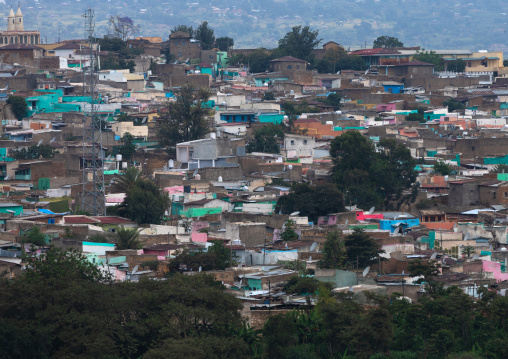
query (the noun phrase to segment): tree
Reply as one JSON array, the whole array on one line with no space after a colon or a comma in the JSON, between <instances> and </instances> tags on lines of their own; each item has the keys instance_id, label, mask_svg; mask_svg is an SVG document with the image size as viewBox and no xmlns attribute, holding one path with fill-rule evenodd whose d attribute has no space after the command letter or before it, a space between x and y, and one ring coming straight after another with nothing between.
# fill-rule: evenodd
<instances>
[{"instance_id":1,"label":"tree","mask_svg":"<svg viewBox=\"0 0 508 359\"><path fill-rule=\"evenodd\" d=\"M277 140L279 137L280 139L284 138L284 133L280 125L269 124L257 129L254 135L254 139L247 144L247 152L252 152L280 153L280 146Z\"/></svg>"},{"instance_id":2,"label":"tree","mask_svg":"<svg viewBox=\"0 0 508 359\"><path fill-rule=\"evenodd\" d=\"M418 186L416 182L415 161L412 157L410 152L403 144L397 144L393 139L384 139L380 141L376 149L372 141L362 135L357 131L349 131L335 138L331 143L330 154L334 160L333 175L334 181L346 195L346 203L355 204L361 208L369 208L373 206L378 206L386 209L399 207L402 203L413 202L416 198Z\"/></svg>"},{"instance_id":3,"label":"tree","mask_svg":"<svg viewBox=\"0 0 508 359\"><path fill-rule=\"evenodd\" d=\"M268 70L269 61L273 59L272 54L268 50L264 49L259 49L252 53L246 58L241 58L241 62L244 64L248 64L250 73L260 73L264 72Z\"/></svg>"},{"instance_id":4,"label":"tree","mask_svg":"<svg viewBox=\"0 0 508 359\"><path fill-rule=\"evenodd\" d=\"M137 185L138 182L143 179L139 171L136 167L129 167L122 172L113 179L112 190L118 193L126 193Z\"/></svg>"},{"instance_id":5,"label":"tree","mask_svg":"<svg viewBox=\"0 0 508 359\"><path fill-rule=\"evenodd\" d=\"M172 30L171 28L171 33L179 32L183 32L187 33L192 37L196 36L195 35L195 31L192 26L182 25L177 25L179 26L175 26Z\"/></svg>"},{"instance_id":6,"label":"tree","mask_svg":"<svg viewBox=\"0 0 508 359\"><path fill-rule=\"evenodd\" d=\"M220 37L215 39L215 46L219 48L220 51L229 51L230 48L234 46L234 41L232 38L225 36L227 37Z\"/></svg>"},{"instance_id":7,"label":"tree","mask_svg":"<svg viewBox=\"0 0 508 359\"><path fill-rule=\"evenodd\" d=\"M434 69L437 71L443 71L444 69L444 61L441 55L436 54L434 51L428 51L422 50L421 52L419 51L413 56L413 60L415 61L419 61L429 63L434 65Z\"/></svg>"},{"instance_id":8,"label":"tree","mask_svg":"<svg viewBox=\"0 0 508 359\"><path fill-rule=\"evenodd\" d=\"M465 108L465 104L452 98L443 102L443 106L445 106L448 108L448 112L454 112L458 110L464 110Z\"/></svg>"},{"instance_id":9,"label":"tree","mask_svg":"<svg viewBox=\"0 0 508 359\"><path fill-rule=\"evenodd\" d=\"M475 247L467 245L469 246L464 246L462 249L462 253L468 258L469 258L476 252Z\"/></svg>"},{"instance_id":10,"label":"tree","mask_svg":"<svg viewBox=\"0 0 508 359\"><path fill-rule=\"evenodd\" d=\"M278 49L282 56L292 56L296 58L310 62L312 62L312 50L318 46L321 41L318 37L319 33L317 30L313 32L309 26L301 27L303 26L294 26L292 30L285 35L284 38L280 39Z\"/></svg>"},{"instance_id":11,"label":"tree","mask_svg":"<svg viewBox=\"0 0 508 359\"><path fill-rule=\"evenodd\" d=\"M139 32L140 28L140 25L135 23L130 17L110 16L109 19L109 25L112 36L120 39L124 42L132 36Z\"/></svg>"},{"instance_id":12,"label":"tree","mask_svg":"<svg viewBox=\"0 0 508 359\"><path fill-rule=\"evenodd\" d=\"M418 259L409 262L408 267L408 271L412 277L423 277L417 281L420 282L424 282L427 286L428 292L433 293L434 292L433 288L435 287L435 278L440 274L439 269L439 265L437 262L433 261L424 262Z\"/></svg>"},{"instance_id":13,"label":"tree","mask_svg":"<svg viewBox=\"0 0 508 359\"><path fill-rule=\"evenodd\" d=\"M380 254L384 253L379 244L362 229L355 228L352 234L347 236L345 242L347 262L349 265L358 268L365 267L377 262Z\"/></svg>"},{"instance_id":14,"label":"tree","mask_svg":"<svg viewBox=\"0 0 508 359\"><path fill-rule=\"evenodd\" d=\"M342 269L344 265L346 258L346 250L344 241L341 237L341 233L337 230L332 230L327 236L322 252L322 258L319 262L319 267L327 269Z\"/></svg>"},{"instance_id":15,"label":"tree","mask_svg":"<svg viewBox=\"0 0 508 359\"><path fill-rule=\"evenodd\" d=\"M271 101L275 100L275 97L273 92L265 92L262 98L262 101Z\"/></svg>"},{"instance_id":16,"label":"tree","mask_svg":"<svg viewBox=\"0 0 508 359\"><path fill-rule=\"evenodd\" d=\"M39 227L35 226L27 232L23 239L24 244L25 243L32 243L33 245L40 246L44 246L46 243L46 235L41 231Z\"/></svg>"},{"instance_id":17,"label":"tree","mask_svg":"<svg viewBox=\"0 0 508 359\"><path fill-rule=\"evenodd\" d=\"M130 229L119 227L116 232L115 240L116 247L118 250L133 249L141 249L142 245L138 238L139 238L139 232L135 229Z\"/></svg>"},{"instance_id":18,"label":"tree","mask_svg":"<svg viewBox=\"0 0 508 359\"><path fill-rule=\"evenodd\" d=\"M39 145L32 145L27 149L23 148L18 150L19 149L14 149L10 151L10 156L18 160L35 159L46 158L44 159L53 158L59 152L54 149L51 145L47 144L43 144Z\"/></svg>"},{"instance_id":19,"label":"tree","mask_svg":"<svg viewBox=\"0 0 508 359\"><path fill-rule=\"evenodd\" d=\"M133 143L134 137L128 132L122 136L121 141L122 145L118 148L118 153L122 155L123 160L130 161L132 158L136 150L136 145Z\"/></svg>"},{"instance_id":20,"label":"tree","mask_svg":"<svg viewBox=\"0 0 508 359\"><path fill-rule=\"evenodd\" d=\"M84 280L94 282L100 282L107 281L111 278L95 265L90 262L81 252L73 249L65 251L54 246L50 246L49 250L42 254L24 254L23 261L26 265L26 270L24 274L25 278L31 282L45 280L53 280L76 281Z\"/></svg>"},{"instance_id":21,"label":"tree","mask_svg":"<svg viewBox=\"0 0 508 359\"><path fill-rule=\"evenodd\" d=\"M403 43L396 38L395 37L387 36L379 36L373 43L373 48L393 48L404 47Z\"/></svg>"},{"instance_id":22,"label":"tree","mask_svg":"<svg viewBox=\"0 0 508 359\"><path fill-rule=\"evenodd\" d=\"M25 117L26 117L28 109L28 106L24 97L20 96L10 95L7 100L6 103L11 106L11 109L16 118L20 121Z\"/></svg>"},{"instance_id":23,"label":"tree","mask_svg":"<svg viewBox=\"0 0 508 359\"><path fill-rule=\"evenodd\" d=\"M119 209L119 212L123 214L128 218L140 224L160 224L164 217L166 211L168 210L170 203L169 197L167 193L160 190L155 183L147 179L143 179L137 181L133 187L127 191L126 197Z\"/></svg>"},{"instance_id":24,"label":"tree","mask_svg":"<svg viewBox=\"0 0 508 359\"><path fill-rule=\"evenodd\" d=\"M279 197L275 208L275 212L280 212L284 214L289 214L298 210L302 216L307 216L310 221L317 221L317 217L339 212L344 211L344 204L343 195L334 184L327 183L323 184L311 185L307 183L297 183L291 188L291 192L287 195Z\"/></svg>"},{"instance_id":25,"label":"tree","mask_svg":"<svg viewBox=\"0 0 508 359\"><path fill-rule=\"evenodd\" d=\"M201 46L203 50L208 50L212 49L215 42L214 30L210 28L209 29L208 23L207 21L203 21L198 27L195 34L195 38L201 42Z\"/></svg>"},{"instance_id":26,"label":"tree","mask_svg":"<svg viewBox=\"0 0 508 359\"><path fill-rule=\"evenodd\" d=\"M336 111L340 109L342 107L341 98L337 93L330 93L327 97L325 103L330 106L333 106L334 110Z\"/></svg>"},{"instance_id":27,"label":"tree","mask_svg":"<svg viewBox=\"0 0 508 359\"><path fill-rule=\"evenodd\" d=\"M442 160L440 158L434 165L434 172L438 173L442 175L449 175L453 173L453 171L452 167L447 164Z\"/></svg>"},{"instance_id":28,"label":"tree","mask_svg":"<svg viewBox=\"0 0 508 359\"><path fill-rule=\"evenodd\" d=\"M214 255L215 259L215 264L216 268L220 270L224 270L235 265L236 265L236 261L232 256L231 250L224 246L223 242L217 241L213 241L213 245L208 248L208 252L213 255Z\"/></svg>"},{"instance_id":29,"label":"tree","mask_svg":"<svg viewBox=\"0 0 508 359\"><path fill-rule=\"evenodd\" d=\"M465 61L461 60L462 59L458 59L456 60L455 60L447 62L446 67L447 71L460 72L464 72L466 65Z\"/></svg>"},{"instance_id":30,"label":"tree","mask_svg":"<svg viewBox=\"0 0 508 359\"><path fill-rule=\"evenodd\" d=\"M199 139L209 132L210 128L207 119L213 114L213 110L203 105L211 95L210 89L201 88L195 93L192 85L184 85L178 93L176 101L165 103L165 114L166 118L162 121L157 134L160 147L173 148L177 143Z\"/></svg>"},{"instance_id":31,"label":"tree","mask_svg":"<svg viewBox=\"0 0 508 359\"><path fill-rule=\"evenodd\" d=\"M286 242L287 241L293 241L299 239L299 235L294 231L295 222L291 220L287 220L289 221L286 221L281 232L280 231L279 237L282 241Z\"/></svg>"},{"instance_id":32,"label":"tree","mask_svg":"<svg viewBox=\"0 0 508 359\"><path fill-rule=\"evenodd\" d=\"M131 116L124 112L122 112L118 118L116 120L119 122L133 122L133 118Z\"/></svg>"},{"instance_id":33,"label":"tree","mask_svg":"<svg viewBox=\"0 0 508 359\"><path fill-rule=\"evenodd\" d=\"M417 121L421 123L422 123L426 122L423 114L417 113L410 113L410 114L406 116L406 121Z\"/></svg>"}]
</instances>

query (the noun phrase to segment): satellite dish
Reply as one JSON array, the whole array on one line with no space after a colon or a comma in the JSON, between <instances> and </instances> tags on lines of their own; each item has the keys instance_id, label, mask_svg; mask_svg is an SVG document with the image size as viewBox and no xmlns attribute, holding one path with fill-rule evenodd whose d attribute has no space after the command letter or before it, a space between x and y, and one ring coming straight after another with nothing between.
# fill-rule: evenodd
<instances>
[{"instance_id":1,"label":"satellite dish","mask_svg":"<svg viewBox=\"0 0 508 359\"><path fill-rule=\"evenodd\" d=\"M56 137L53 137L50 141L50 143L53 143L56 139Z\"/></svg>"},{"instance_id":2,"label":"satellite dish","mask_svg":"<svg viewBox=\"0 0 508 359\"><path fill-rule=\"evenodd\" d=\"M319 243L315 242L311 245L310 250L311 252L315 250L318 244Z\"/></svg>"},{"instance_id":3,"label":"satellite dish","mask_svg":"<svg viewBox=\"0 0 508 359\"><path fill-rule=\"evenodd\" d=\"M296 216L301 212L297 211L292 213L291 212L290 216Z\"/></svg>"},{"instance_id":4,"label":"satellite dish","mask_svg":"<svg viewBox=\"0 0 508 359\"><path fill-rule=\"evenodd\" d=\"M8 180L10 176L9 173L5 178L4 180Z\"/></svg>"},{"instance_id":5,"label":"satellite dish","mask_svg":"<svg viewBox=\"0 0 508 359\"><path fill-rule=\"evenodd\" d=\"M368 210L367 214L372 214L374 212L375 208L374 206L372 207L371 207L369 211Z\"/></svg>"},{"instance_id":6,"label":"satellite dish","mask_svg":"<svg viewBox=\"0 0 508 359\"><path fill-rule=\"evenodd\" d=\"M142 124L146 123L147 119L147 117L144 117L142 121Z\"/></svg>"},{"instance_id":7,"label":"satellite dish","mask_svg":"<svg viewBox=\"0 0 508 359\"><path fill-rule=\"evenodd\" d=\"M10 194L10 192L7 192L6 198L7 197L8 198Z\"/></svg>"},{"instance_id":8,"label":"satellite dish","mask_svg":"<svg viewBox=\"0 0 508 359\"><path fill-rule=\"evenodd\" d=\"M289 170L292 170L293 169L293 165L288 165Z\"/></svg>"},{"instance_id":9,"label":"satellite dish","mask_svg":"<svg viewBox=\"0 0 508 359\"><path fill-rule=\"evenodd\" d=\"M218 182L222 182L223 180L222 176L219 176L218 178Z\"/></svg>"},{"instance_id":10,"label":"satellite dish","mask_svg":"<svg viewBox=\"0 0 508 359\"><path fill-rule=\"evenodd\" d=\"M197 177L196 176L198 173L198 169L196 169L193 173L193 177Z\"/></svg>"},{"instance_id":11,"label":"satellite dish","mask_svg":"<svg viewBox=\"0 0 508 359\"><path fill-rule=\"evenodd\" d=\"M309 256L309 257L308 261L312 261L312 256Z\"/></svg>"},{"instance_id":12,"label":"satellite dish","mask_svg":"<svg viewBox=\"0 0 508 359\"><path fill-rule=\"evenodd\" d=\"M106 159L106 161L109 161L111 159L111 155L109 155Z\"/></svg>"},{"instance_id":13,"label":"satellite dish","mask_svg":"<svg viewBox=\"0 0 508 359\"><path fill-rule=\"evenodd\" d=\"M472 258L472 260L478 260L480 256L478 255L480 254L475 254Z\"/></svg>"},{"instance_id":14,"label":"satellite dish","mask_svg":"<svg viewBox=\"0 0 508 359\"><path fill-rule=\"evenodd\" d=\"M435 252L431 255L430 259L432 260L435 260L437 256L437 252Z\"/></svg>"},{"instance_id":15,"label":"satellite dish","mask_svg":"<svg viewBox=\"0 0 508 359\"><path fill-rule=\"evenodd\" d=\"M345 222L346 225L348 225L348 217Z\"/></svg>"},{"instance_id":16,"label":"satellite dish","mask_svg":"<svg viewBox=\"0 0 508 359\"><path fill-rule=\"evenodd\" d=\"M132 274L134 274L138 271L139 267L137 264L133 269L131 273Z\"/></svg>"},{"instance_id":17,"label":"satellite dish","mask_svg":"<svg viewBox=\"0 0 508 359\"><path fill-rule=\"evenodd\" d=\"M400 232L400 227L397 227L393 233L394 235L398 235Z\"/></svg>"},{"instance_id":18,"label":"satellite dish","mask_svg":"<svg viewBox=\"0 0 508 359\"><path fill-rule=\"evenodd\" d=\"M362 274L363 278L364 277L368 274L370 270L370 266L367 266L364 270Z\"/></svg>"},{"instance_id":19,"label":"satellite dish","mask_svg":"<svg viewBox=\"0 0 508 359\"><path fill-rule=\"evenodd\" d=\"M202 271L202 267L200 266L198 270L200 273Z\"/></svg>"},{"instance_id":20,"label":"satellite dish","mask_svg":"<svg viewBox=\"0 0 508 359\"><path fill-rule=\"evenodd\" d=\"M470 239L470 233L467 233L464 238L464 241L466 241Z\"/></svg>"},{"instance_id":21,"label":"satellite dish","mask_svg":"<svg viewBox=\"0 0 508 359\"><path fill-rule=\"evenodd\" d=\"M40 146L42 144L43 140L42 139L38 142L37 146Z\"/></svg>"}]
</instances>

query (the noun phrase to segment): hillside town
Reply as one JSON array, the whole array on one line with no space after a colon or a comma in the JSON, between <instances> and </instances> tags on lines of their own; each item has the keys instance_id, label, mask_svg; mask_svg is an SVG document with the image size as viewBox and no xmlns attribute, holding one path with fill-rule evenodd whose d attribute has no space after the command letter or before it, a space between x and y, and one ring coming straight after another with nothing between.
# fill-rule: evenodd
<instances>
[{"instance_id":1,"label":"hillside town","mask_svg":"<svg viewBox=\"0 0 508 359\"><path fill-rule=\"evenodd\" d=\"M505 297L508 281L508 68L501 52L386 46L348 50L335 41L315 41L307 53L290 52L290 35L280 41L279 49L236 49L233 44L208 44L194 37L207 26L187 32L183 25L165 38L136 36L117 38L64 40L58 43L42 43L41 34L24 23L21 7L7 15L7 29L0 32L0 108L2 119L0 146L0 276L14 282L28 269L27 260L57 250L79 254L115 283L167 280L177 273L187 276L209 273L242 303L241 313L252 328L261 329L270 316L318 305L313 293L320 284L326 284L334 295L349 294L361 305L369 304L369 292L391 300L398 297L417 304L437 287L456 287L476 302L488 292ZM304 36L305 28L293 28L293 36ZM96 195L93 202L86 201L90 193ZM93 78L95 93L87 79Z\"/></svg>"}]
</instances>

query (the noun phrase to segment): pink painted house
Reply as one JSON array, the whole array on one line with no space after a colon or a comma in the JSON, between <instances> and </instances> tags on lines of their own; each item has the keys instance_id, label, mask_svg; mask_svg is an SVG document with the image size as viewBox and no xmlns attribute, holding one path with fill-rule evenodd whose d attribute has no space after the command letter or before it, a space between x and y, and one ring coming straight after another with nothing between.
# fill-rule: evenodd
<instances>
[{"instance_id":1,"label":"pink painted house","mask_svg":"<svg viewBox=\"0 0 508 359\"><path fill-rule=\"evenodd\" d=\"M359 221L364 221L368 219L384 219L384 217L382 213L372 214L367 214L363 212L365 211L356 211L356 219Z\"/></svg>"}]
</instances>

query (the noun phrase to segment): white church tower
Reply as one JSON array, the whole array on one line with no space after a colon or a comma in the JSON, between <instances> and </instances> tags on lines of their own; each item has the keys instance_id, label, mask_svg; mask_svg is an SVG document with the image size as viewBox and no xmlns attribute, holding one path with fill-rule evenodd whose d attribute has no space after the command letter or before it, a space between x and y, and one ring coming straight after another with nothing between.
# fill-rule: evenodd
<instances>
[{"instance_id":1,"label":"white church tower","mask_svg":"<svg viewBox=\"0 0 508 359\"><path fill-rule=\"evenodd\" d=\"M15 15L15 25L14 30L17 31L24 31L23 16L20 8L20 4L18 4L18 9Z\"/></svg>"},{"instance_id":2,"label":"white church tower","mask_svg":"<svg viewBox=\"0 0 508 359\"><path fill-rule=\"evenodd\" d=\"M14 31L15 29L15 16L12 8L11 6L10 12L8 16L8 22L7 31Z\"/></svg>"}]
</instances>

